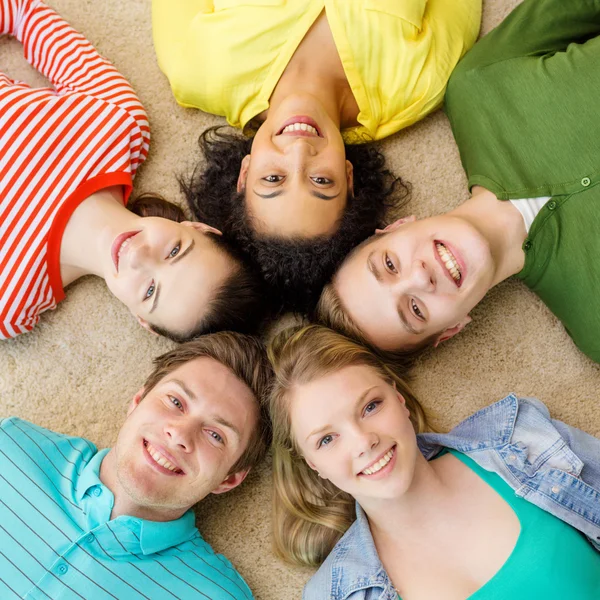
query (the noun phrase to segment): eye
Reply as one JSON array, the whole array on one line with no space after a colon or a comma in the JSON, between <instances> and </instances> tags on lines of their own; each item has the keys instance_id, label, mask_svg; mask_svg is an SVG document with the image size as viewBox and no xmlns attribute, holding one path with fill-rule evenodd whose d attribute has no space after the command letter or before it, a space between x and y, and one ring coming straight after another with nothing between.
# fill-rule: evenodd
<instances>
[{"instance_id":1,"label":"eye","mask_svg":"<svg viewBox=\"0 0 600 600\"><path fill-rule=\"evenodd\" d=\"M155 290L155 285L154 280L148 288L145 295L144 300L146 300L152 296L154 294Z\"/></svg>"},{"instance_id":2,"label":"eye","mask_svg":"<svg viewBox=\"0 0 600 600\"><path fill-rule=\"evenodd\" d=\"M220 435L216 432L212 430L207 430L208 434L216 441L221 444L225 443L224 442L224 441L221 435Z\"/></svg>"},{"instance_id":3,"label":"eye","mask_svg":"<svg viewBox=\"0 0 600 600\"><path fill-rule=\"evenodd\" d=\"M179 254L181 247L181 243L179 242L171 251L168 257L169 258L173 258Z\"/></svg>"},{"instance_id":4,"label":"eye","mask_svg":"<svg viewBox=\"0 0 600 600\"><path fill-rule=\"evenodd\" d=\"M421 320L424 320L425 318L422 312L417 305L414 300L411 299L410 303L412 312L416 315L415 316Z\"/></svg>"},{"instance_id":5,"label":"eye","mask_svg":"<svg viewBox=\"0 0 600 600\"><path fill-rule=\"evenodd\" d=\"M261 179L268 183L278 183L282 181L283 177L279 175L269 175Z\"/></svg>"},{"instance_id":6,"label":"eye","mask_svg":"<svg viewBox=\"0 0 600 600\"><path fill-rule=\"evenodd\" d=\"M320 185L329 185L333 183L334 182L330 179L323 177L311 177L311 179L315 184Z\"/></svg>"},{"instance_id":7,"label":"eye","mask_svg":"<svg viewBox=\"0 0 600 600\"><path fill-rule=\"evenodd\" d=\"M370 402L365 406L364 411L365 414L369 414L375 412L377 408L381 405L382 401L380 400L376 400Z\"/></svg>"},{"instance_id":8,"label":"eye","mask_svg":"<svg viewBox=\"0 0 600 600\"><path fill-rule=\"evenodd\" d=\"M317 448L320 448L329 444L333 441L333 436L329 434L324 436L320 439L317 444Z\"/></svg>"},{"instance_id":9,"label":"eye","mask_svg":"<svg viewBox=\"0 0 600 600\"><path fill-rule=\"evenodd\" d=\"M181 401L177 398L172 396L168 396L170 401L177 409L182 410L183 410L183 405Z\"/></svg>"},{"instance_id":10,"label":"eye","mask_svg":"<svg viewBox=\"0 0 600 600\"><path fill-rule=\"evenodd\" d=\"M389 271L393 273L397 273L397 270L393 262L387 253L385 253L384 256L384 262L387 269Z\"/></svg>"}]
</instances>

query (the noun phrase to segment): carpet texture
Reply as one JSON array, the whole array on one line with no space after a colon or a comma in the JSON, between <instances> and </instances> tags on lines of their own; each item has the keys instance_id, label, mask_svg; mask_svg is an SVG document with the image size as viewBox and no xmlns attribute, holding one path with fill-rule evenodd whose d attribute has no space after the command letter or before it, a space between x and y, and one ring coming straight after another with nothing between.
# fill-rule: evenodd
<instances>
[{"instance_id":1,"label":"carpet texture","mask_svg":"<svg viewBox=\"0 0 600 600\"><path fill-rule=\"evenodd\" d=\"M150 370L151 359L171 345L139 328L125 307L112 297L102 281L93 277L78 281L67 290L67 299L53 312L45 313L33 333L0 344L0 416L16 415L56 431L87 437L100 447L112 446L129 402ZM413 387L439 428L446 429L478 409L512 392L538 397L548 405L554 416L600 437L600 412L597 396L600 380L599 367L577 351L564 329L543 304L518 281L508 281L496 287L473 312L473 321L463 333L422 358L414 372ZM49 4L81 32L129 79L149 113L152 132L150 156L136 178L136 193L154 190L180 203L181 199L175 175L189 173L197 160L196 137L206 127L223 122L220 118L179 107L172 98L167 81L158 69L152 45L150 0L49 0ZM199 527L208 542L231 559L260 600L296 599L312 571L287 567L272 556L270 542L271 482L268 463L257 469L238 490L202 501L197 510ZM381 144L393 169L413 185L411 199L399 213L423 216L451 209L467 197L466 182L447 119L441 111ZM0 42L0 70L37 86L46 84L23 60L20 44L4 37ZM499 23L518 3L514 0L484 0L482 35Z\"/></svg>"}]
</instances>

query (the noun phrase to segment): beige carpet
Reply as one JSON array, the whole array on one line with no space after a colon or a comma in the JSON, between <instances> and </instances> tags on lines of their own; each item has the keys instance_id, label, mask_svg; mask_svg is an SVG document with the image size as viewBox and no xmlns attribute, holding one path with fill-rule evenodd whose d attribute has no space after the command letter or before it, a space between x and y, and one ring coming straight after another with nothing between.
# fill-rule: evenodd
<instances>
[{"instance_id":1,"label":"beige carpet","mask_svg":"<svg viewBox=\"0 0 600 600\"><path fill-rule=\"evenodd\" d=\"M57 431L88 437L100 447L111 446L125 414L126 405L149 371L151 358L168 348L168 344L143 331L99 279L92 278L74 284L56 312L46 314L34 332L12 341L0 343L0 416L16 415ZM545 401L556 417L600 436L599 367L580 354L555 318L530 291L514 280L498 286L474 312L474 321L464 333L424 358L416 370L414 386L425 406L435 414L438 427L447 428L479 408L513 391L523 395L534 395ZM175 174L191 168L196 157L195 141L200 130L221 121L216 117L177 107L154 58L151 35L150 0L50 0L50 4L78 29L130 80L148 111L153 132L150 156L136 180L137 191L156 191L180 200ZM246 481L239 490L203 502L198 509L198 526L208 541L232 560L260 600L298 598L310 571L289 568L272 557L269 538L270 490L269 468L267 464ZM452 208L466 198L466 182L446 117L439 112L383 144L392 167L413 184L412 200L403 212L424 215ZM42 82L23 61L19 44L3 38L0 44L0 68L13 77L38 84ZM511 0L485 0L482 33L494 27L518 2Z\"/></svg>"}]
</instances>

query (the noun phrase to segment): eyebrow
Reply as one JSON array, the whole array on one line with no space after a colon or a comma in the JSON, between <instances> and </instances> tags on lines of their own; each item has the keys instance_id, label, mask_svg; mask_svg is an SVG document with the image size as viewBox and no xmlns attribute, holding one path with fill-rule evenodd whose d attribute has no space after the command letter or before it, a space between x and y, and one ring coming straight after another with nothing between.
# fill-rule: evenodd
<instances>
[{"instance_id":1,"label":"eyebrow","mask_svg":"<svg viewBox=\"0 0 600 600\"><path fill-rule=\"evenodd\" d=\"M278 191L267 194L262 194L253 189L253 193L260 197L265 199L269 199L280 196L285 192L282 190ZM331 200L339 196L340 192L334 195L329 196L317 191L311 191L311 195L320 199L325 200Z\"/></svg>"},{"instance_id":2,"label":"eyebrow","mask_svg":"<svg viewBox=\"0 0 600 600\"><path fill-rule=\"evenodd\" d=\"M408 320L403 310L400 306L397 306L397 312L400 320L404 328L410 333L415 335L419 335L424 332L415 328ZM380 284L383 280L381 274L374 262L372 258L374 251L372 251L367 258L367 267L368 269Z\"/></svg>"},{"instance_id":3,"label":"eyebrow","mask_svg":"<svg viewBox=\"0 0 600 600\"><path fill-rule=\"evenodd\" d=\"M213 416L214 421L219 424L229 429L234 433L237 438L238 444L241 439L241 434L238 428L234 424L222 417L218 416ZM198 398L182 380L178 379L172 379L171 382L179 386L188 397L192 400L197 402Z\"/></svg>"},{"instance_id":4,"label":"eyebrow","mask_svg":"<svg viewBox=\"0 0 600 600\"><path fill-rule=\"evenodd\" d=\"M186 249L171 260L169 264L172 265L184 257L191 252L195 245L195 240L192 238L191 242ZM154 295L153 303L149 313L150 315L154 311L158 304L158 300L160 295L161 287L159 283L156 288L156 292Z\"/></svg>"},{"instance_id":5,"label":"eyebrow","mask_svg":"<svg viewBox=\"0 0 600 600\"><path fill-rule=\"evenodd\" d=\"M315 435L323 432L329 429L332 429L332 425L328 424L313 431L306 437L305 441L306 441ZM361 404L369 393L378 386L374 385L369 388L362 393L355 402L355 406Z\"/></svg>"}]
</instances>

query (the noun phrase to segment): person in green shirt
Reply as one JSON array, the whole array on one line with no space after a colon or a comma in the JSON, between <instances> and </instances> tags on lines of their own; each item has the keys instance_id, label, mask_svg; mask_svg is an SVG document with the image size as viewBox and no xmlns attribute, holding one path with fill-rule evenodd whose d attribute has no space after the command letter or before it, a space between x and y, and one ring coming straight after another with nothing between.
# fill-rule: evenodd
<instances>
[{"instance_id":1,"label":"person in green shirt","mask_svg":"<svg viewBox=\"0 0 600 600\"><path fill-rule=\"evenodd\" d=\"M593 309L600 290L600 140L600 120L597 114L597 97L600 90L600 1L525 0L503 23L477 43L453 72L446 95L446 108L472 194L466 202L446 214L420 220L410 217L397 221L375 235L349 255L321 296L316 317L322 322L361 339L381 350L397 354L436 344L457 334L470 320L469 313L490 288L514 274L535 292L562 322L578 347L593 360L600 363L600 311Z\"/></svg>"}]
</instances>

